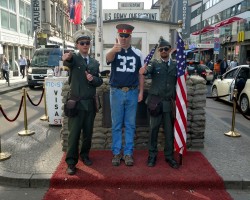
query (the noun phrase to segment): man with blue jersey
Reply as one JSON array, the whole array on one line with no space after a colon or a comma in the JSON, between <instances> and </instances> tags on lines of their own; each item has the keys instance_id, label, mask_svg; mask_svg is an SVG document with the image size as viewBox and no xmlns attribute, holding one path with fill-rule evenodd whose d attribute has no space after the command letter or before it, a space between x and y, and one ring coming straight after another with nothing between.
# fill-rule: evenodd
<instances>
[{"instance_id":1,"label":"man with blue jersey","mask_svg":"<svg viewBox=\"0 0 250 200\"><path fill-rule=\"evenodd\" d=\"M111 64L110 89L110 103L111 107L112 129L112 150L113 154L112 165L115 166L119 166L122 158L127 166L133 166L134 162L133 158L134 136L136 129L136 117L137 103L143 99L143 95L144 79L143 75L139 75L139 70L143 65L144 59L142 54L140 50L135 48L131 46L131 35L134 28L133 26L126 24L119 24L116 26L118 34L118 38L116 38L116 42L111 50L107 53L106 58L108 64L112 63ZM125 127L124 131L125 141L123 152L122 156L122 131L123 127Z\"/></svg>"}]
</instances>

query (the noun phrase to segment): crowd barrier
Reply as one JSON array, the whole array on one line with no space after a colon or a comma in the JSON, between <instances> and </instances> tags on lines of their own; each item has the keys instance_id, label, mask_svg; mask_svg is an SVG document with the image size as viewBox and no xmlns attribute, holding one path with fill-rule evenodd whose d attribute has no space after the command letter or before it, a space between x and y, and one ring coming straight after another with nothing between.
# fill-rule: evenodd
<instances>
[{"instance_id":1,"label":"crowd barrier","mask_svg":"<svg viewBox=\"0 0 250 200\"><path fill-rule=\"evenodd\" d=\"M18 132L18 135L23 136L27 136L35 134L35 131L29 130L28 129L27 110L27 97L29 101L33 106L39 106L42 101L43 97L46 98L44 94L45 92L45 87L44 87L39 101L38 103L34 103L27 92L25 88L22 88L22 95L17 113L13 119L9 118L6 113L2 107L1 103L0 106L0 111L6 120L10 122L14 122L19 116L21 112L21 111L23 107L24 119L24 130ZM11 154L7 152L2 152L1 145L1 136L0 138L0 161L6 160L10 158L11 156ZM45 116L47 116L47 114L46 105L45 106ZM45 99L44 102L46 104L46 101Z\"/></svg>"}]
</instances>

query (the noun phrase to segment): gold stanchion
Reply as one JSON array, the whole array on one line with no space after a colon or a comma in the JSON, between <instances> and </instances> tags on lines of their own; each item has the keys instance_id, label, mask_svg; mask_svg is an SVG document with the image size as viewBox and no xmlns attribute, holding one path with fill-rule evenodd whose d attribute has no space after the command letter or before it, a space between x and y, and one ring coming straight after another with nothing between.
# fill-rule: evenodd
<instances>
[{"instance_id":1,"label":"gold stanchion","mask_svg":"<svg viewBox=\"0 0 250 200\"><path fill-rule=\"evenodd\" d=\"M45 114L39 119L43 121L48 121L47 107L46 100L46 93L45 82L43 86L44 92L44 98L43 96L44 100L45 112Z\"/></svg>"},{"instance_id":2,"label":"gold stanchion","mask_svg":"<svg viewBox=\"0 0 250 200\"><path fill-rule=\"evenodd\" d=\"M0 161L6 160L10 158L11 156L11 154L6 152L2 152L1 149L1 135L0 137Z\"/></svg>"},{"instance_id":3,"label":"gold stanchion","mask_svg":"<svg viewBox=\"0 0 250 200\"><path fill-rule=\"evenodd\" d=\"M23 103L24 113L24 124L25 130L18 132L18 135L23 136L27 136L35 134L35 132L33 131L28 130L27 120L27 116L26 101L26 90L25 88L21 89L23 90L24 104Z\"/></svg>"},{"instance_id":4,"label":"gold stanchion","mask_svg":"<svg viewBox=\"0 0 250 200\"><path fill-rule=\"evenodd\" d=\"M238 132L234 131L235 125L235 116L236 106L236 102L234 99L233 102L233 107L232 120L232 124L231 131L230 131L224 134L227 136L234 137L239 137L241 136L239 132L238 134ZM233 98L235 98L237 100L237 89L234 89L233 92Z\"/></svg>"}]
</instances>

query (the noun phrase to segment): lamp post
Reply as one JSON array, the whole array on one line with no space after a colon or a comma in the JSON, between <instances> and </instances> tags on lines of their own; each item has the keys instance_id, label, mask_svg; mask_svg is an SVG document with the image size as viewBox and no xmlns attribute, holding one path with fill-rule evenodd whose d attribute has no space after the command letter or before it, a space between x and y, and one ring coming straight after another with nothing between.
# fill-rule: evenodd
<instances>
[{"instance_id":1,"label":"lamp post","mask_svg":"<svg viewBox=\"0 0 250 200\"><path fill-rule=\"evenodd\" d=\"M201 3L200 12L200 27L199 40L199 44L201 44L201 38L202 24L202 5ZM199 60L198 60L200 63L201 59L201 48L198 49L199 56Z\"/></svg>"}]
</instances>

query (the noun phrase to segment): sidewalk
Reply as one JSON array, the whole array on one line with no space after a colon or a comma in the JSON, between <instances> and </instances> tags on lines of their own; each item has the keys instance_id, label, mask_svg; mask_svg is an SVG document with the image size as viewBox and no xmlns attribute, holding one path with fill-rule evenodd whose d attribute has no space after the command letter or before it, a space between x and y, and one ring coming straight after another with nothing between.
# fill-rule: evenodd
<instances>
[{"instance_id":1,"label":"sidewalk","mask_svg":"<svg viewBox=\"0 0 250 200\"><path fill-rule=\"evenodd\" d=\"M46 122L37 119L35 122L29 125L29 130L35 131L35 134L31 136L23 137L16 135L2 142L2 153L6 152L11 153L11 158L7 160L0 162L0 184L17 186L22 187L48 187L50 179L52 175L59 163L63 154L60 139L60 126L51 126ZM249 146L250 142L250 138L245 133L241 133L241 137L233 138L225 136L224 133L229 131L231 127L230 127L210 112L206 111L206 120L205 141L203 149L191 149L189 150L201 151L223 179L227 189L234 189L239 190L246 189L250 189L250 150ZM26 83L21 80L21 81L16 84L19 86ZM0 95L2 92L2 88L4 84L1 80ZM185 156L183 162L183 167L185 167Z\"/></svg>"},{"instance_id":2,"label":"sidewalk","mask_svg":"<svg viewBox=\"0 0 250 200\"><path fill-rule=\"evenodd\" d=\"M27 78L22 78L22 76L15 76L11 78L10 79L10 86L8 86L8 84L5 79L1 79L0 82L0 94L3 94L7 92L17 90L22 88L23 87L27 86Z\"/></svg>"}]
</instances>

